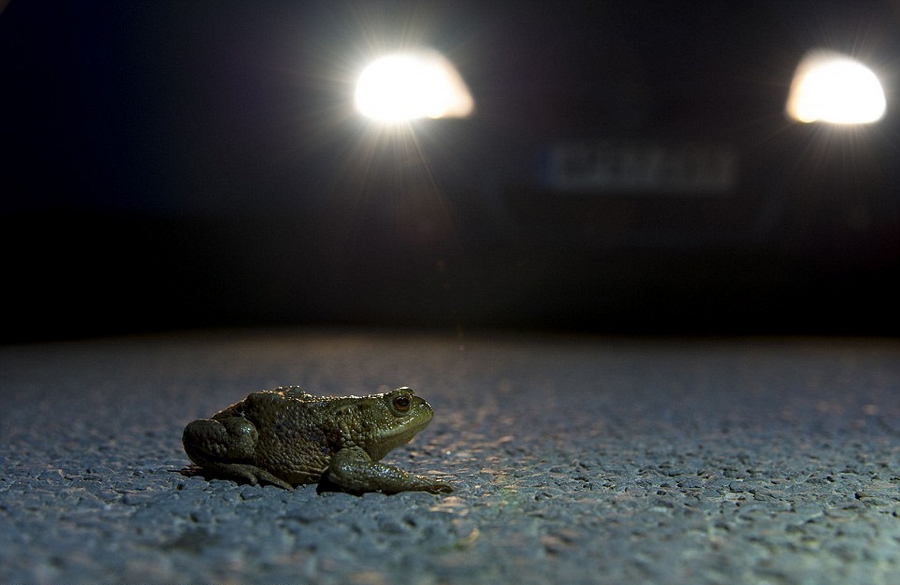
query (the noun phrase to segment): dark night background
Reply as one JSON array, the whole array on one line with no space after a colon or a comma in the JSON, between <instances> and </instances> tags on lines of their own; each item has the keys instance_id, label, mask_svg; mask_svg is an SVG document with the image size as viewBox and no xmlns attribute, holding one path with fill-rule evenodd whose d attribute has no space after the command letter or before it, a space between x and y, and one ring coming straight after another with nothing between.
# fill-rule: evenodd
<instances>
[{"instance_id":1,"label":"dark night background","mask_svg":"<svg viewBox=\"0 0 900 585\"><path fill-rule=\"evenodd\" d=\"M493 327L632 333L764 333L897 335L897 270L900 265L900 130L897 105L900 64L900 3L894 1L746 2L400 2L12 0L0 17L0 125L4 147L0 165L0 233L3 239L6 318L1 341L14 342L201 327L292 325L379 325L467 329ZM719 146L738 153L737 183L726 193L559 192L545 183L541 158L558 142ZM416 122L414 134L378 135L351 111L352 75L378 51L413 45L434 46L458 66L477 103L472 118ZM806 51L820 47L855 55L879 72L889 103L886 117L873 126L838 130L789 122L783 108L794 69Z\"/></svg>"}]
</instances>

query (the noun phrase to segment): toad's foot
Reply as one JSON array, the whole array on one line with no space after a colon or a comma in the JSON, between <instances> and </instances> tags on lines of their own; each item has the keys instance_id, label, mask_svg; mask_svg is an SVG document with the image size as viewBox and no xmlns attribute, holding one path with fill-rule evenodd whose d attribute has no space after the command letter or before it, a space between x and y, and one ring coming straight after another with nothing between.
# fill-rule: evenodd
<instances>
[{"instance_id":1,"label":"toad's foot","mask_svg":"<svg viewBox=\"0 0 900 585\"><path fill-rule=\"evenodd\" d=\"M238 480L244 480L252 485L263 484L270 484L288 490L292 490L293 486L285 481L277 477L265 470L250 464L232 463L207 463L198 469L203 473L215 477L230 478Z\"/></svg>"}]
</instances>

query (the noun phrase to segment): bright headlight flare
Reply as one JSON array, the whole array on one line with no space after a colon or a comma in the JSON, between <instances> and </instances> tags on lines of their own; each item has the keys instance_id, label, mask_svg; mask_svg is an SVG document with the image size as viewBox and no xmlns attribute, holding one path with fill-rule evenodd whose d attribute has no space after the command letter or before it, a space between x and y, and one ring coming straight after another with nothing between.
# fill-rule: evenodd
<instances>
[{"instance_id":1,"label":"bright headlight flare","mask_svg":"<svg viewBox=\"0 0 900 585\"><path fill-rule=\"evenodd\" d=\"M884 115L886 103L882 86L873 71L855 59L838 53L827 51L814 51L807 54L798 66L793 79L786 108L789 115L800 122L823 122L842 125L871 123L877 121Z\"/></svg>"},{"instance_id":2,"label":"bright headlight flare","mask_svg":"<svg viewBox=\"0 0 900 585\"><path fill-rule=\"evenodd\" d=\"M364 69L358 79L355 92L355 104L358 111L368 117L381 122L400 122L422 118L466 117L474 110L474 102L466 84L452 63L436 51L426 49L386 55L373 62Z\"/></svg>"}]
</instances>

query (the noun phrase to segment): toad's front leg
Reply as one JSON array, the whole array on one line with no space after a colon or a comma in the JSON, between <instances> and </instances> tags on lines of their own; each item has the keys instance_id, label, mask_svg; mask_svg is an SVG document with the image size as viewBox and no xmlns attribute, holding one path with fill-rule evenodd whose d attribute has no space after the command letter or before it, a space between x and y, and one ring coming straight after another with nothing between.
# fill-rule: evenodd
<instances>
[{"instance_id":1,"label":"toad's front leg","mask_svg":"<svg viewBox=\"0 0 900 585\"><path fill-rule=\"evenodd\" d=\"M408 473L398 468L375 461L360 447L344 448L333 455L327 474L328 480L346 490L354 492L379 491L390 494L405 491L426 491L434 493L441 492L445 493L453 491L451 486L444 482Z\"/></svg>"}]
</instances>

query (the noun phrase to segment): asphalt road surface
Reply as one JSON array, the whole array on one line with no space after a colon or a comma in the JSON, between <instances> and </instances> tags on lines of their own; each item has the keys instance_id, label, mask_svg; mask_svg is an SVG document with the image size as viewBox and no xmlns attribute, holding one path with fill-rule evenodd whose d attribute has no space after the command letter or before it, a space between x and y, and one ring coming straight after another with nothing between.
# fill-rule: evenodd
<instances>
[{"instance_id":1,"label":"asphalt road surface","mask_svg":"<svg viewBox=\"0 0 900 585\"><path fill-rule=\"evenodd\" d=\"M315 583L396 584L487 583L900 584L900 341L888 339L664 339L350 331L272 331L189 334L0 347L2 471L0 475L0 583ZM449 496L418 493L350 495L306 486L290 491L181 474L189 462L181 447L182 427L256 391L297 383L314 394L364 394L408 384L433 405L436 419L409 446L395 450L384 460L414 472L444 478L456 488Z\"/></svg>"}]
</instances>

